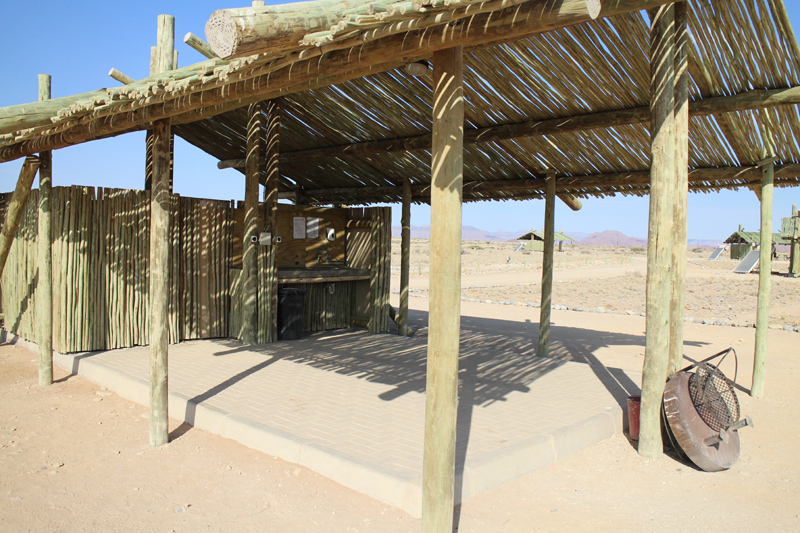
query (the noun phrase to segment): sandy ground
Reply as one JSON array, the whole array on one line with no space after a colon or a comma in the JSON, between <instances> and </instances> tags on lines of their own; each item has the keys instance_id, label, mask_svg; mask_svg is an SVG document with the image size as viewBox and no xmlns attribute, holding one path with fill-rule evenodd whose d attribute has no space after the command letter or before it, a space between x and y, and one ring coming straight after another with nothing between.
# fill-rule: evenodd
<instances>
[{"instance_id":1,"label":"sandy ground","mask_svg":"<svg viewBox=\"0 0 800 533\"><path fill-rule=\"evenodd\" d=\"M421 528L417 519L332 482L308 470L249 449L234 442L172 421L170 445L156 449L148 447L146 409L57 369L57 383L45 390L37 385L35 356L19 346L0 346L0 531L145 531L416 532ZM657 460L643 460L625 436L609 439L552 466L477 497L455 512L459 532L616 531L625 528L637 531L800 531L800 459L795 451L800 432L795 419L800 398L800 333L770 330L766 398L754 401L748 394L752 370L754 329L686 324L686 357L695 361L732 345L739 355L739 401L757 426L741 431L742 451L738 464L726 472L709 475L666 455ZM629 251L564 252L556 263L557 292L553 302L574 306L634 309L643 303L643 254ZM642 368L645 319L636 315L554 310L553 356L626 368ZM483 289L482 299L538 300L538 286L529 280L541 277L536 265L542 254L514 255L501 246L491 252L466 248L464 286L513 285ZM756 276L730 276L722 262L708 265L698 257L690 260L703 265L690 270L687 311L696 305L697 313L748 321ZM462 304L463 329L480 332L501 324L510 331L535 331L539 309L516 306L468 302ZM799 283L774 274L773 294L788 300L774 318L796 325ZM410 299L418 323L427 307L427 298ZM424 292L428 284L418 275L412 279L412 287ZM417 242L416 264L422 265L426 247ZM524 291L525 296L492 294L492 290ZM489 243L466 243L470 246L496 246ZM723 369L732 378L732 365Z\"/></svg>"}]
</instances>

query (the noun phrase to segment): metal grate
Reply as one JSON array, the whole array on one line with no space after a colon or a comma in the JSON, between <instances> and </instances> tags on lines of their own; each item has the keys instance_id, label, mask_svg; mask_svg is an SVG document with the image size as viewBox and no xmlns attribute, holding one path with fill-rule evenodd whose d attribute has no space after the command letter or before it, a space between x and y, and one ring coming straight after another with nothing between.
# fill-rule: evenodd
<instances>
[{"instance_id":1,"label":"metal grate","mask_svg":"<svg viewBox=\"0 0 800 533\"><path fill-rule=\"evenodd\" d=\"M737 422L740 415L739 403L734 390L730 382L718 368L703 363L698 366L696 371L689 378L688 386L691 399L698 413L704 422L715 431L721 431Z\"/></svg>"}]
</instances>

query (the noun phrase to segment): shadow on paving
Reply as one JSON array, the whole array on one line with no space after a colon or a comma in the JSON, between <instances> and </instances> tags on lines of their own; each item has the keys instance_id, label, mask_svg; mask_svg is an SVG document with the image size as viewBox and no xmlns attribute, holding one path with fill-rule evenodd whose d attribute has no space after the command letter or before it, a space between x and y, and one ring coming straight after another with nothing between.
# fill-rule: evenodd
<instances>
[{"instance_id":1,"label":"shadow on paving","mask_svg":"<svg viewBox=\"0 0 800 533\"><path fill-rule=\"evenodd\" d=\"M459 366L459 393L456 462L462 468L467 454L473 409L506 399L511 392L527 392L537 379L570 362L586 363L620 406L624 406L628 396L639 394L640 388L620 369L605 367L593 354L598 348L628 345L644 346L644 336L605 332L576 328L554 326L551 334L554 339L569 339L553 342L552 357L535 357L535 350L538 344L538 324L473 317L462 317ZM216 342L231 349L217 352L216 357L242 351L260 352L269 355L270 359L238 374L192 400L195 404L207 399L254 372L279 360L284 360L395 387L378 397L389 402L406 393L425 393L427 352L425 331L428 317L427 312L411 311L410 325L423 333L419 337L406 339L388 335L365 335L362 330L340 330L308 335L299 340L266 345L244 347L237 341L227 340Z\"/></svg>"}]
</instances>

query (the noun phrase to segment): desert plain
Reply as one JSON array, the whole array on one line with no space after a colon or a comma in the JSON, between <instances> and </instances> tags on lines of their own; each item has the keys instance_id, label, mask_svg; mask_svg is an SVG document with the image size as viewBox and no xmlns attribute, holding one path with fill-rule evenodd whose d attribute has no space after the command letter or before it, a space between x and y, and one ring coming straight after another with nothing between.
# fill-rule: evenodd
<instances>
[{"instance_id":1,"label":"desert plain","mask_svg":"<svg viewBox=\"0 0 800 533\"><path fill-rule=\"evenodd\" d=\"M0 356L0 531L137 531L419 532L420 520L304 469L175 420L171 421L171 444L155 449L147 444L147 408L57 368L53 387L38 387L36 356L19 345L2 344ZM758 274L733 274L737 260L708 260L710 249L690 250L687 266L684 351L687 364L732 346L737 351L738 369L728 360L722 370L735 379L742 412L751 416L756 426L741 431L742 447L739 461L729 470L714 474L701 471L669 454L648 461L637 454L634 443L621 433L552 465L473 498L455 510L456 529L465 532L598 531L800 531L800 459L795 451L800 434L796 419L800 396L800 279L787 277L787 260L773 262L766 396L757 400L750 397ZM642 248L564 246L556 255L551 356L610 367L641 370L644 353L646 255ZM516 243L473 242L462 245L462 343L493 341L496 348L536 356L542 254L515 252ZM429 241L412 240L410 322L420 339L427 335ZM393 240L393 290L399 289L399 239ZM530 332L529 340L504 341L504 328Z\"/></svg>"}]
</instances>

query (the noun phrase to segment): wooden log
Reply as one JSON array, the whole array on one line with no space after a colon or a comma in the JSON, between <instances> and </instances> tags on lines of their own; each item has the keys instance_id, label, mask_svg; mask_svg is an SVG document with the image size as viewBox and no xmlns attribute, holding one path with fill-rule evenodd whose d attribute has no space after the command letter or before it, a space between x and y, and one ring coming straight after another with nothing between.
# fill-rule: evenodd
<instances>
[{"instance_id":1,"label":"wooden log","mask_svg":"<svg viewBox=\"0 0 800 533\"><path fill-rule=\"evenodd\" d=\"M399 335L408 337L409 280L410 274L410 223L411 209L410 211L412 190L410 180L406 179L403 183L403 191L401 225L401 257L400 280L400 297L398 319Z\"/></svg>"},{"instance_id":2,"label":"wooden log","mask_svg":"<svg viewBox=\"0 0 800 533\"><path fill-rule=\"evenodd\" d=\"M29 156L25 160L22 166L18 180L13 194L6 209L6 216L0 232L0 279L2 275L18 227L23 216L26 203L30 193L33 180L39 168L41 162L39 158L34 156Z\"/></svg>"},{"instance_id":3,"label":"wooden log","mask_svg":"<svg viewBox=\"0 0 800 533\"><path fill-rule=\"evenodd\" d=\"M188 32L183 39L184 43L191 47L207 58L212 59L219 57L211 48L207 43L191 32Z\"/></svg>"},{"instance_id":4,"label":"wooden log","mask_svg":"<svg viewBox=\"0 0 800 533\"><path fill-rule=\"evenodd\" d=\"M159 15L157 21L157 45L151 48L150 76L152 76L174 69L175 65L174 58L174 40L175 22L174 17L167 15ZM148 130L146 137L145 182L144 190L151 190L152 172L153 167L152 144L152 130ZM170 179L169 189L172 190L172 175L170 169ZM170 154L170 168L172 168L173 154ZM170 147L174 144L172 137L170 137Z\"/></svg>"},{"instance_id":5,"label":"wooden log","mask_svg":"<svg viewBox=\"0 0 800 533\"><path fill-rule=\"evenodd\" d=\"M790 248L790 261L788 274L793 277L797 277L800 273L800 221L795 220L792 233ZM792 219L798 219L798 211L796 205L792 204Z\"/></svg>"},{"instance_id":6,"label":"wooden log","mask_svg":"<svg viewBox=\"0 0 800 533\"><path fill-rule=\"evenodd\" d=\"M674 70L674 50L675 38L673 5L659 7L651 16L650 42L651 72L651 150L652 154L647 258L645 358L643 368L640 414L640 438L637 451L644 457L653 458L660 457L663 452L660 418L662 398L666 380L669 361L669 330L671 239L673 210L672 198L675 182L674 146L675 142L674 97L675 93Z\"/></svg>"},{"instance_id":7,"label":"wooden log","mask_svg":"<svg viewBox=\"0 0 800 533\"><path fill-rule=\"evenodd\" d=\"M305 36L322 28L328 29L340 22L344 15L365 3L358 0L319 0L289 4L217 10L213 12L205 27L205 35L212 51L218 56L223 58L240 57L257 53L294 49ZM390 5L398 0L375 0L378 5Z\"/></svg>"},{"instance_id":8,"label":"wooden log","mask_svg":"<svg viewBox=\"0 0 800 533\"><path fill-rule=\"evenodd\" d=\"M555 177L554 172L547 178L547 193L545 203L544 236L544 242L542 274L541 300L538 344L537 355L544 357L549 355L550 332L554 258L555 232L554 228L555 216Z\"/></svg>"},{"instance_id":9,"label":"wooden log","mask_svg":"<svg viewBox=\"0 0 800 533\"><path fill-rule=\"evenodd\" d=\"M170 231L169 221L170 209L169 180L169 148L170 126L169 121L159 121L153 125L154 151L153 189L151 193L150 214L150 278L149 295L150 319L150 446L160 446L168 443L168 315Z\"/></svg>"},{"instance_id":10,"label":"wooden log","mask_svg":"<svg viewBox=\"0 0 800 533\"><path fill-rule=\"evenodd\" d=\"M422 530L428 532L451 531L453 522L455 452L460 324L461 236L461 198L463 174L463 56L461 46L437 52L433 56L434 75L432 163L430 302L426 387L426 411L424 437L422 494Z\"/></svg>"},{"instance_id":11,"label":"wooden log","mask_svg":"<svg viewBox=\"0 0 800 533\"><path fill-rule=\"evenodd\" d=\"M115 135L160 119L183 115L176 123L191 122L237 107L302 90L339 83L373 73L396 68L418 58L423 59L436 51L459 45L488 46L499 41L519 38L591 20L583 0L565 0L556 4L548 0L531 0L499 14L491 12L476 16L460 31L454 32L448 23L428 29L429 39L410 39L403 33L357 45L358 54L354 54L350 47L328 53L324 62L318 62L319 53L297 56L303 58L282 68L268 71L249 79L247 83L229 83L173 98L165 97L137 105L127 102L123 121L116 115L113 106L70 126L68 135L63 131L44 137L25 140L0 148L0 162L15 159L34 152L54 149L101 137ZM668 0L618 0L602 7L601 16L611 16L664 4Z\"/></svg>"},{"instance_id":12,"label":"wooden log","mask_svg":"<svg viewBox=\"0 0 800 533\"><path fill-rule=\"evenodd\" d=\"M648 124L650 119L648 106L550 119L531 121L466 130L464 143L468 144L569 133L637 124ZM800 87L765 91L751 91L731 96L707 98L690 102L689 111L691 117L717 115L737 111L765 108L792 103L800 103ZM284 152L281 156L283 162L301 161L318 158L342 157L376 153L422 150L430 150L430 133L410 137L364 142L290 152ZM230 160L234 163L238 160Z\"/></svg>"},{"instance_id":13,"label":"wooden log","mask_svg":"<svg viewBox=\"0 0 800 533\"><path fill-rule=\"evenodd\" d=\"M763 398L765 391L765 383L767 348L769 327L769 301L771 289L772 233L772 214L774 167L773 163L768 163L762 169L763 174L761 192L761 211L759 269L759 285L757 299L756 333L751 396L755 398Z\"/></svg>"},{"instance_id":14,"label":"wooden log","mask_svg":"<svg viewBox=\"0 0 800 533\"><path fill-rule=\"evenodd\" d=\"M127 85L135 82L136 80L126 75L115 68L113 68L109 71L108 75L112 78L119 82Z\"/></svg>"},{"instance_id":15,"label":"wooden log","mask_svg":"<svg viewBox=\"0 0 800 533\"><path fill-rule=\"evenodd\" d=\"M4 107L0 108L0 134L4 134L50 124L52 117L57 115L58 111L78 101L88 100L107 95L107 89L100 89L94 91L56 98Z\"/></svg>"},{"instance_id":16,"label":"wooden log","mask_svg":"<svg viewBox=\"0 0 800 533\"><path fill-rule=\"evenodd\" d=\"M684 311L685 280L688 242L687 237L687 223L689 146L689 139L688 38L688 2L676 2L675 7L675 112L675 155L676 177L673 210L673 221L671 267L670 334L668 375L683 367Z\"/></svg>"},{"instance_id":17,"label":"wooden log","mask_svg":"<svg viewBox=\"0 0 800 533\"><path fill-rule=\"evenodd\" d=\"M245 168L246 159L232 159L230 160L222 160L217 163L218 169L223 169L232 168L241 169Z\"/></svg>"},{"instance_id":18,"label":"wooden log","mask_svg":"<svg viewBox=\"0 0 800 533\"><path fill-rule=\"evenodd\" d=\"M251 243L252 238L258 238L259 221L258 204L259 185L264 153L264 117L262 104L252 104L248 110L247 145L247 157L243 243L242 326L242 342L246 344L252 344L256 342L256 337L258 314L258 271L257 255L258 244Z\"/></svg>"},{"instance_id":19,"label":"wooden log","mask_svg":"<svg viewBox=\"0 0 800 533\"><path fill-rule=\"evenodd\" d=\"M265 219L265 231L270 233L274 239L277 232L277 223L278 193L280 173L280 145L281 111L280 100L271 100L266 103L266 118L267 122L266 143L266 178L264 191ZM277 318L278 296L277 268L276 263L278 246L273 240L273 245L267 247L267 269L265 281L267 288L266 292L268 300L263 306L268 310L268 332L266 342L277 342Z\"/></svg>"},{"instance_id":20,"label":"wooden log","mask_svg":"<svg viewBox=\"0 0 800 533\"><path fill-rule=\"evenodd\" d=\"M566 194L557 194L558 198L573 211L578 211L582 208L582 204L581 200L572 195Z\"/></svg>"},{"instance_id":21,"label":"wooden log","mask_svg":"<svg viewBox=\"0 0 800 533\"><path fill-rule=\"evenodd\" d=\"M38 232L37 236L39 265L37 295L37 321L39 326L38 337L39 351L38 358L39 386L50 386L53 381L53 314L52 291L52 233L51 210L52 188L52 154L48 152L43 152L38 155L40 160L39 175L39 195ZM51 94L51 75L41 74L37 77L39 81L39 101L50 99Z\"/></svg>"}]
</instances>

